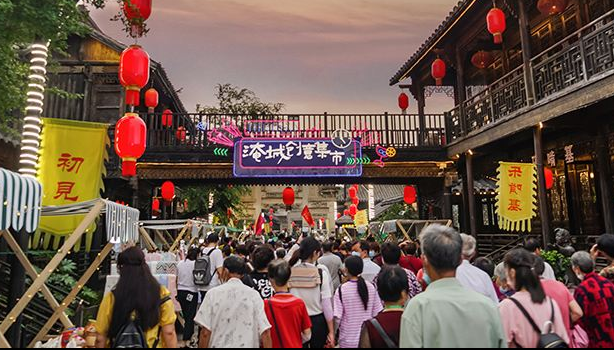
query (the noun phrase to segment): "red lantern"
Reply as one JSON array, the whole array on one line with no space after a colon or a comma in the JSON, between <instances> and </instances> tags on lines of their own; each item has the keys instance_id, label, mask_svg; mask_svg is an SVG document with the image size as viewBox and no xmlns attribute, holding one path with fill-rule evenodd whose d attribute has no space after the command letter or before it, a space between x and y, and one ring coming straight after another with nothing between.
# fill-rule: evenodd
<instances>
[{"instance_id":1,"label":"red lantern","mask_svg":"<svg viewBox=\"0 0 614 350\"><path fill-rule=\"evenodd\" d=\"M549 168L545 168L544 170L546 181L546 188L547 190L551 190L554 186L554 176L553 171Z\"/></svg>"},{"instance_id":2,"label":"red lantern","mask_svg":"<svg viewBox=\"0 0 614 350\"><path fill-rule=\"evenodd\" d=\"M485 69L492 65L494 63L494 59L493 55L489 52L483 51L478 51L472 56L471 61L474 66L479 69Z\"/></svg>"},{"instance_id":3,"label":"red lantern","mask_svg":"<svg viewBox=\"0 0 614 350\"><path fill-rule=\"evenodd\" d=\"M348 191L348 192L350 199L353 199L357 197L358 192L356 188L355 187L351 187Z\"/></svg>"},{"instance_id":4,"label":"red lantern","mask_svg":"<svg viewBox=\"0 0 614 350\"><path fill-rule=\"evenodd\" d=\"M160 212L160 200L156 198L154 198L152 204L152 213L155 213Z\"/></svg>"},{"instance_id":5,"label":"red lantern","mask_svg":"<svg viewBox=\"0 0 614 350\"><path fill-rule=\"evenodd\" d=\"M131 35L133 37L141 37L143 34L143 25L146 20L151 16L152 8L152 0L124 0L123 12L125 16L128 21L132 26Z\"/></svg>"},{"instance_id":6,"label":"red lantern","mask_svg":"<svg viewBox=\"0 0 614 350\"><path fill-rule=\"evenodd\" d=\"M270 225L270 227L273 228L274 226L274 224L271 220Z\"/></svg>"},{"instance_id":7,"label":"red lantern","mask_svg":"<svg viewBox=\"0 0 614 350\"><path fill-rule=\"evenodd\" d=\"M436 80L436 84L437 86L441 86L443 84L443 80L446 76L447 72L447 68L445 63L442 59L438 58L433 62L431 69L432 67L432 77Z\"/></svg>"},{"instance_id":8,"label":"red lantern","mask_svg":"<svg viewBox=\"0 0 614 350\"><path fill-rule=\"evenodd\" d=\"M161 190L162 198L163 198L165 202L170 203L168 202L172 202L175 197L175 188L174 184L170 181L167 181L162 185Z\"/></svg>"},{"instance_id":9,"label":"red lantern","mask_svg":"<svg viewBox=\"0 0 614 350\"><path fill-rule=\"evenodd\" d=\"M156 107L158 106L159 102L159 94L156 89L152 88L148 90L147 90L145 94L145 104L148 108L149 109L149 113L153 113Z\"/></svg>"},{"instance_id":10,"label":"red lantern","mask_svg":"<svg viewBox=\"0 0 614 350\"><path fill-rule=\"evenodd\" d=\"M147 130L144 122L136 113L127 113L124 117L117 122L115 132L115 150L117 154L122 160L122 172L123 176L128 177L136 176L136 165L137 161L144 153L146 149Z\"/></svg>"},{"instance_id":11,"label":"red lantern","mask_svg":"<svg viewBox=\"0 0 614 350\"><path fill-rule=\"evenodd\" d=\"M337 213L337 219L339 219L343 216L342 215L341 213Z\"/></svg>"},{"instance_id":12,"label":"red lantern","mask_svg":"<svg viewBox=\"0 0 614 350\"><path fill-rule=\"evenodd\" d=\"M503 44L503 34L506 30L507 25L506 24L506 17L504 12L500 9L495 7L495 8L491 9L487 16L487 23L488 31L494 36L494 40L495 44Z\"/></svg>"},{"instance_id":13,"label":"red lantern","mask_svg":"<svg viewBox=\"0 0 614 350\"><path fill-rule=\"evenodd\" d=\"M177 128L176 136L177 140L182 143L186 141L187 136L187 132L185 127L181 126Z\"/></svg>"},{"instance_id":14,"label":"red lantern","mask_svg":"<svg viewBox=\"0 0 614 350\"><path fill-rule=\"evenodd\" d=\"M184 210L187 211L188 211L188 201L186 198L184 201Z\"/></svg>"},{"instance_id":15,"label":"red lantern","mask_svg":"<svg viewBox=\"0 0 614 350\"><path fill-rule=\"evenodd\" d=\"M417 192L415 187L413 186L406 186L404 190L404 199L405 203L409 205L413 205L417 200Z\"/></svg>"},{"instance_id":16,"label":"red lantern","mask_svg":"<svg viewBox=\"0 0 614 350\"><path fill-rule=\"evenodd\" d=\"M168 109L164 111L162 115L162 126L165 127L171 127L173 124L173 112L170 110Z\"/></svg>"},{"instance_id":17,"label":"red lantern","mask_svg":"<svg viewBox=\"0 0 614 350\"><path fill-rule=\"evenodd\" d=\"M398 102L399 108L401 109L403 113L406 113L407 109L409 108L410 104L409 96L405 93L403 92L399 95Z\"/></svg>"},{"instance_id":18,"label":"red lantern","mask_svg":"<svg viewBox=\"0 0 614 350\"><path fill-rule=\"evenodd\" d=\"M290 186L283 191L283 202L287 207L291 207L294 204L295 200L295 192Z\"/></svg>"},{"instance_id":19,"label":"red lantern","mask_svg":"<svg viewBox=\"0 0 614 350\"><path fill-rule=\"evenodd\" d=\"M358 214L358 209L356 205L355 206L354 204L350 206L349 213L352 217L356 216L357 212Z\"/></svg>"},{"instance_id":20,"label":"red lantern","mask_svg":"<svg viewBox=\"0 0 614 350\"><path fill-rule=\"evenodd\" d=\"M149 81L150 73L150 59L148 54L139 45L133 45L126 49L121 55L120 59L119 76L121 85L126 89L126 105L140 106L140 96L138 92L146 86Z\"/></svg>"},{"instance_id":21,"label":"red lantern","mask_svg":"<svg viewBox=\"0 0 614 350\"><path fill-rule=\"evenodd\" d=\"M269 211L269 214L272 215L276 212L275 211L272 207Z\"/></svg>"},{"instance_id":22,"label":"red lantern","mask_svg":"<svg viewBox=\"0 0 614 350\"><path fill-rule=\"evenodd\" d=\"M359 205L360 201L360 199L356 197L355 197L352 199L352 203L357 206Z\"/></svg>"},{"instance_id":23,"label":"red lantern","mask_svg":"<svg viewBox=\"0 0 614 350\"><path fill-rule=\"evenodd\" d=\"M349 216L350 214L349 210L344 210L344 216Z\"/></svg>"},{"instance_id":24,"label":"red lantern","mask_svg":"<svg viewBox=\"0 0 614 350\"><path fill-rule=\"evenodd\" d=\"M227 211L227 215L230 219L233 215L233 212L231 208L230 207Z\"/></svg>"},{"instance_id":25,"label":"red lantern","mask_svg":"<svg viewBox=\"0 0 614 350\"><path fill-rule=\"evenodd\" d=\"M563 13L567 9L569 2L568 0L539 0L537 6L540 12L544 15L557 15Z\"/></svg>"}]
</instances>

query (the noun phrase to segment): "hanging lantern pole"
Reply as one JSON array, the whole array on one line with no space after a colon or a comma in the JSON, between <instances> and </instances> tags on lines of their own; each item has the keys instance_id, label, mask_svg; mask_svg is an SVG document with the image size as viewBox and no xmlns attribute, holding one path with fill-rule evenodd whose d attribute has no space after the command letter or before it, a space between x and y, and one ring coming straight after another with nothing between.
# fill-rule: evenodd
<instances>
[{"instance_id":1,"label":"hanging lantern pole","mask_svg":"<svg viewBox=\"0 0 614 350\"><path fill-rule=\"evenodd\" d=\"M40 136L42 129L42 122L41 118L43 111L47 69L49 44L36 43L30 46L30 71L27 95L27 103L22 136L22 144L20 158L20 167L19 172L26 177L36 178L38 164L40 144Z\"/></svg>"}]
</instances>

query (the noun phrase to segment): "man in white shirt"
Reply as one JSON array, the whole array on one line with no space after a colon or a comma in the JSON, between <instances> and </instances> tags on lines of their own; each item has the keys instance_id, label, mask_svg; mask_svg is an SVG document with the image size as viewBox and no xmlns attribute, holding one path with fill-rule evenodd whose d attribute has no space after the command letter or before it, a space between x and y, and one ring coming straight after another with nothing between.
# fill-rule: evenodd
<instances>
[{"instance_id":1,"label":"man in white shirt","mask_svg":"<svg viewBox=\"0 0 614 350\"><path fill-rule=\"evenodd\" d=\"M542 249L539 240L533 238L529 238L525 240L524 245L523 244L524 249L537 256L541 257ZM546 280L555 280L557 279L554 271L551 265L547 262L545 262L545 271L541 277Z\"/></svg>"},{"instance_id":2,"label":"man in white shirt","mask_svg":"<svg viewBox=\"0 0 614 350\"><path fill-rule=\"evenodd\" d=\"M370 283L373 283L375 279L379 274L382 268L372 261L369 255L370 248L370 244L366 241L362 241L355 244L352 249L352 255L362 257L364 264L364 268L362 276L364 280Z\"/></svg>"},{"instance_id":3,"label":"man in white shirt","mask_svg":"<svg viewBox=\"0 0 614 350\"><path fill-rule=\"evenodd\" d=\"M209 256L211 264L211 269L212 278L209 286L199 287L203 300L207 292L208 292L221 284L220 280L220 276L223 270L224 257L222 251L218 248L219 238L219 234L213 233L208 236L206 241L207 245L202 251L202 256Z\"/></svg>"},{"instance_id":4,"label":"man in white shirt","mask_svg":"<svg viewBox=\"0 0 614 350\"><path fill-rule=\"evenodd\" d=\"M496 304L500 303L494 288L493 282L487 273L472 265L470 261L475 257L477 248L477 243L475 238L465 234L461 234L463 244L463 248L462 252L463 260L462 264L457 268L456 277L461 284L466 288L470 289L487 297L492 300Z\"/></svg>"},{"instance_id":5,"label":"man in white shirt","mask_svg":"<svg viewBox=\"0 0 614 350\"><path fill-rule=\"evenodd\" d=\"M208 292L202 305L194 321L203 328L200 337L199 348L260 348L262 343L263 348L272 348L271 330L264 308L264 303L258 292L242 283L241 278L246 274L246 265L244 260L238 257L231 256L224 262L221 276L221 280L226 282Z\"/></svg>"}]
</instances>

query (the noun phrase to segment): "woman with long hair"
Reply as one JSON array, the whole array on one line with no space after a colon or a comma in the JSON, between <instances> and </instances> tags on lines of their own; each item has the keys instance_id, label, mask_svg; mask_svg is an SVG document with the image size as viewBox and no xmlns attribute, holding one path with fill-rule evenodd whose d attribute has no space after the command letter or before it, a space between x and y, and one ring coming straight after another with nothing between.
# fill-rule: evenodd
<instances>
[{"instance_id":1,"label":"woman with long hair","mask_svg":"<svg viewBox=\"0 0 614 350\"><path fill-rule=\"evenodd\" d=\"M546 296L539 277L534 270L535 256L523 249L517 249L508 253L505 257L505 265L507 272L507 280L511 289L517 291L514 296L503 301L499 307L503 324L507 337L509 347L524 348L534 348L538 343L542 334L554 333L569 345L569 337L558 304L552 299Z\"/></svg>"},{"instance_id":2,"label":"woman with long hair","mask_svg":"<svg viewBox=\"0 0 614 350\"><path fill-rule=\"evenodd\" d=\"M383 305L377 294L376 288L372 284L368 283L361 277L364 267L363 259L353 256L346 259L345 264L345 268L347 272L348 281L339 288L334 298L334 314L335 320L339 325L339 344L341 348L358 348L362 326L367 321L377 316L383 309Z\"/></svg>"},{"instance_id":3,"label":"woman with long hair","mask_svg":"<svg viewBox=\"0 0 614 350\"><path fill-rule=\"evenodd\" d=\"M120 254L117 261L120 279L113 291L105 296L100 306L96 325L98 334L97 348L115 347L117 339L121 334L122 330L132 322L143 331L146 344L150 348L177 348L177 338L175 330L176 315L173 303L170 297L170 292L159 284L152 274L146 262L144 253L136 247L132 247Z\"/></svg>"},{"instance_id":4,"label":"woman with long hair","mask_svg":"<svg viewBox=\"0 0 614 350\"><path fill-rule=\"evenodd\" d=\"M333 318L333 307L332 300L333 296L332 279L328 270L325 266L321 265L316 266L316 263L322 255L322 244L312 237L309 237L302 240L299 248L295 250L289 262L290 266L293 266L291 279L289 284L291 293L305 302L312 325L312 336L310 341L304 345L313 348L335 347L335 336Z\"/></svg>"}]
</instances>

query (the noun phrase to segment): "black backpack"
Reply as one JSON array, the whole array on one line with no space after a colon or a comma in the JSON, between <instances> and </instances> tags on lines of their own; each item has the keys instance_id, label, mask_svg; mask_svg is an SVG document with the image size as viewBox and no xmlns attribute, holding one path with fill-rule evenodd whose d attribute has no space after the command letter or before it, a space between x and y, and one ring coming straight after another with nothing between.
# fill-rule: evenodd
<instances>
[{"instance_id":1,"label":"black backpack","mask_svg":"<svg viewBox=\"0 0 614 350\"><path fill-rule=\"evenodd\" d=\"M114 338L112 348L139 348L143 349L148 348L147 340L144 332L140 325L136 321L131 319L129 322L122 327L116 337ZM153 349L157 348L160 341L162 327L159 327L157 338L153 345ZM161 300L160 305L161 306L172 299L168 296Z\"/></svg>"},{"instance_id":2,"label":"black backpack","mask_svg":"<svg viewBox=\"0 0 614 350\"><path fill-rule=\"evenodd\" d=\"M525 317L529 322L535 331L540 335L538 343L535 348L554 349L559 348L563 349L566 348L570 348L568 344L558 335L552 331L552 326L555 320L555 311L553 302L550 300L551 309L552 311L551 324L551 328L547 334L542 334L541 330L530 316L526 309L522 305L519 301L513 298L509 298L521 311ZM519 348L522 348L514 340L515 345Z\"/></svg>"},{"instance_id":3,"label":"black backpack","mask_svg":"<svg viewBox=\"0 0 614 350\"><path fill-rule=\"evenodd\" d=\"M218 249L214 247L209 253L196 260L193 275L194 284L197 286L204 287L209 286L213 278L217 272L217 268L212 274L211 271L211 255Z\"/></svg>"}]
</instances>

